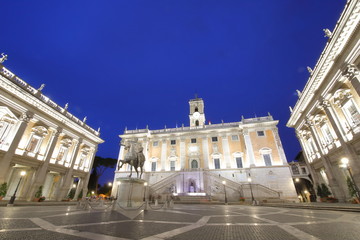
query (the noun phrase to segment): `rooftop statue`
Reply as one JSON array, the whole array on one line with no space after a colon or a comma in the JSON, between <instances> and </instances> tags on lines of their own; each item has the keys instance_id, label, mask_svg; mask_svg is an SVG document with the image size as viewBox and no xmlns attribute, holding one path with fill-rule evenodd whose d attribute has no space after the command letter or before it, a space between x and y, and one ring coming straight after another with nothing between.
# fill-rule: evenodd
<instances>
[{"instance_id":1,"label":"rooftop statue","mask_svg":"<svg viewBox=\"0 0 360 240\"><path fill-rule=\"evenodd\" d=\"M127 177L131 177L132 173L132 168L134 168L137 174L137 178L139 178L139 174L138 170L139 166L141 171L140 175L140 179L141 177L143 172L143 168L145 160L145 157L143 153L143 148L141 144L136 139L133 141L128 141L124 144L122 143L120 144L126 148L124 149L129 151L125 154L124 160L119 160L119 162L118 171L124 164L128 164L131 166L130 171L131 169L130 175Z\"/></svg>"},{"instance_id":2,"label":"rooftop statue","mask_svg":"<svg viewBox=\"0 0 360 240\"><path fill-rule=\"evenodd\" d=\"M2 53L1 54L2 57L0 59L0 63L3 63L6 59L7 61L7 56L9 55Z\"/></svg>"}]
</instances>

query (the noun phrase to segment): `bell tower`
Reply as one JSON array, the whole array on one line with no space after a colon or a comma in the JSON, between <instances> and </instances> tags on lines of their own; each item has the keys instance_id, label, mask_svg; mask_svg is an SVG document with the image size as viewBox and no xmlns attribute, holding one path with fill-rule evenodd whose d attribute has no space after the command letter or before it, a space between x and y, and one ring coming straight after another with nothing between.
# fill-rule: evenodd
<instances>
[{"instance_id":1,"label":"bell tower","mask_svg":"<svg viewBox=\"0 0 360 240\"><path fill-rule=\"evenodd\" d=\"M205 125L205 124L204 103L202 99L197 97L197 94L194 99L192 99L189 101L190 109L189 117L190 121L190 127L201 127Z\"/></svg>"}]
</instances>

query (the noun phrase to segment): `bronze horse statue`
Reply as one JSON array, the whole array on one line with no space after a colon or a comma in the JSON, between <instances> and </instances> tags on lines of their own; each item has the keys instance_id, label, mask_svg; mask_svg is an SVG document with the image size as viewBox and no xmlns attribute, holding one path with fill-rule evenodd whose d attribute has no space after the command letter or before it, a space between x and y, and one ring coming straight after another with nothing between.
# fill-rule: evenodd
<instances>
[{"instance_id":1,"label":"bronze horse statue","mask_svg":"<svg viewBox=\"0 0 360 240\"><path fill-rule=\"evenodd\" d=\"M124 160L119 160L119 162L118 171L125 163L130 165L131 166L130 171L131 169L130 175L127 177L131 177L132 173L132 168L134 168L137 174L137 178L139 178L139 174L138 170L139 166L141 171L140 176L140 180L143 173L143 168L145 160L145 157L143 153L143 148L139 142L135 141L128 141L124 144L120 144L125 147L124 149L129 151L125 154Z\"/></svg>"}]
</instances>

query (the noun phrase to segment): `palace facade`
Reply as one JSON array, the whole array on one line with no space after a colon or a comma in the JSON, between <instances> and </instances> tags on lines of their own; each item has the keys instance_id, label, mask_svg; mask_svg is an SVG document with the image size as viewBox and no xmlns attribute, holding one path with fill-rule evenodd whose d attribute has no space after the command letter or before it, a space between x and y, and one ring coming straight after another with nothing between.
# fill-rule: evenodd
<instances>
[{"instance_id":1,"label":"palace facade","mask_svg":"<svg viewBox=\"0 0 360 240\"><path fill-rule=\"evenodd\" d=\"M37 89L31 86L2 65L7 56L3 56L0 62L0 184L5 182L9 185L5 199L9 199L17 189L16 198L20 200L32 200L41 186L42 194L46 199L59 201L65 198L72 188L75 193L75 199L81 193L86 196L90 172L97 147L103 140L99 137L100 133L87 125L85 120L79 119L66 110L68 106L62 107L55 103L41 92L45 85ZM21 177L20 172L25 175Z\"/></svg>"},{"instance_id":2,"label":"palace facade","mask_svg":"<svg viewBox=\"0 0 360 240\"><path fill-rule=\"evenodd\" d=\"M205 124L204 101L200 98L196 98L189 101L189 116L190 126L186 127L170 128L155 130L146 129L132 130L126 130L120 137L123 143L127 141L137 142L142 144L144 154L146 159L144 168L146 173L142 176L147 182L150 196L171 194L179 196L202 196L216 200L222 201L226 190L229 201L238 201L240 197L251 198L251 193L258 200L268 198L282 198L295 200L297 197L288 164L283 150L277 127L278 121L273 120L272 116L244 119L238 122L215 124ZM129 166L115 171L114 183L112 192L116 194L118 182L129 175ZM124 160L126 150L121 146L118 160Z\"/></svg>"},{"instance_id":3,"label":"palace facade","mask_svg":"<svg viewBox=\"0 0 360 240\"><path fill-rule=\"evenodd\" d=\"M298 91L299 98L295 106L291 111L291 116L288 122L287 126L295 129L297 136L302 147L306 162L312 176L315 185L325 184L329 186L333 196L342 201L350 199L348 181L352 182L352 186L357 189L360 184L360 78L359 72L360 62L360 0L348 0L346 5L333 31L324 29L328 41L318 61L313 69L309 68L310 76L302 92ZM348 161L347 165L343 165L344 161Z\"/></svg>"}]
</instances>

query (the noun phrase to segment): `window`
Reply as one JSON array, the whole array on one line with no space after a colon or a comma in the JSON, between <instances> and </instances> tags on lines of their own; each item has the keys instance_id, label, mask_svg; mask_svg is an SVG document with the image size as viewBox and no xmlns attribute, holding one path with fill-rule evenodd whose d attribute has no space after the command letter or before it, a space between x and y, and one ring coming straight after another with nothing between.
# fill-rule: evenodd
<instances>
[{"instance_id":1,"label":"window","mask_svg":"<svg viewBox=\"0 0 360 240\"><path fill-rule=\"evenodd\" d=\"M177 162L173 161L170 161L170 171L175 171L175 163Z\"/></svg>"},{"instance_id":2,"label":"window","mask_svg":"<svg viewBox=\"0 0 360 240\"><path fill-rule=\"evenodd\" d=\"M156 171L156 166L157 168L156 164L157 166L156 162L151 162L151 171Z\"/></svg>"},{"instance_id":3,"label":"window","mask_svg":"<svg viewBox=\"0 0 360 240\"><path fill-rule=\"evenodd\" d=\"M306 168L304 167L301 168L302 174L307 174Z\"/></svg>"},{"instance_id":4,"label":"window","mask_svg":"<svg viewBox=\"0 0 360 240\"><path fill-rule=\"evenodd\" d=\"M171 140L171 145L176 145L176 140Z\"/></svg>"},{"instance_id":5,"label":"window","mask_svg":"<svg viewBox=\"0 0 360 240\"><path fill-rule=\"evenodd\" d=\"M191 143L196 143L196 141L197 143L196 138L192 138L191 141Z\"/></svg>"},{"instance_id":6,"label":"window","mask_svg":"<svg viewBox=\"0 0 360 240\"><path fill-rule=\"evenodd\" d=\"M195 126L199 126L199 121L197 119L195 122Z\"/></svg>"},{"instance_id":7,"label":"window","mask_svg":"<svg viewBox=\"0 0 360 240\"><path fill-rule=\"evenodd\" d=\"M68 148L64 146L61 146L59 150L58 154L56 158L57 161L62 162L66 157L68 150Z\"/></svg>"},{"instance_id":8,"label":"window","mask_svg":"<svg viewBox=\"0 0 360 240\"><path fill-rule=\"evenodd\" d=\"M239 141L239 136L237 135L232 135L231 137L232 141Z\"/></svg>"},{"instance_id":9,"label":"window","mask_svg":"<svg viewBox=\"0 0 360 240\"><path fill-rule=\"evenodd\" d=\"M291 164L291 168L294 175L299 175L300 174L299 169L297 165L293 164L292 166Z\"/></svg>"},{"instance_id":10,"label":"window","mask_svg":"<svg viewBox=\"0 0 360 240\"><path fill-rule=\"evenodd\" d=\"M360 125L360 116L359 112L357 108L353 102L354 101L350 100L344 104L343 109L344 112L346 117L349 122L351 126L356 126Z\"/></svg>"},{"instance_id":11,"label":"window","mask_svg":"<svg viewBox=\"0 0 360 240\"><path fill-rule=\"evenodd\" d=\"M159 142L157 141L153 141L153 147L157 147L159 144Z\"/></svg>"},{"instance_id":12,"label":"window","mask_svg":"<svg viewBox=\"0 0 360 240\"><path fill-rule=\"evenodd\" d=\"M198 161L196 160L192 160L191 163L191 168L193 169L197 169L198 167Z\"/></svg>"},{"instance_id":13,"label":"window","mask_svg":"<svg viewBox=\"0 0 360 240\"><path fill-rule=\"evenodd\" d=\"M265 166L272 166L272 163L270 154L263 154L263 158L265 163Z\"/></svg>"},{"instance_id":14,"label":"window","mask_svg":"<svg viewBox=\"0 0 360 240\"><path fill-rule=\"evenodd\" d=\"M216 158L215 157L214 162L215 169L220 169L220 159L218 158Z\"/></svg>"},{"instance_id":15,"label":"window","mask_svg":"<svg viewBox=\"0 0 360 240\"><path fill-rule=\"evenodd\" d=\"M240 157L236 157L236 160L237 168L243 168L242 158Z\"/></svg>"},{"instance_id":16,"label":"window","mask_svg":"<svg viewBox=\"0 0 360 240\"><path fill-rule=\"evenodd\" d=\"M36 152L41 138L39 136L33 135L29 142L27 147L26 150L26 151L34 153Z\"/></svg>"},{"instance_id":17,"label":"window","mask_svg":"<svg viewBox=\"0 0 360 240\"><path fill-rule=\"evenodd\" d=\"M321 130L325 139L326 139L326 141L328 144L333 142L333 137L327 124L325 124L321 126Z\"/></svg>"},{"instance_id":18,"label":"window","mask_svg":"<svg viewBox=\"0 0 360 240\"><path fill-rule=\"evenodd\" d=\"M265 132L263 131L257 131L257 136L265 136Z\"/></svg>"},{"instance_id":19,"label":"window","mask_svg":"<svg viewBox=\"0 0 360 240\"><path fill-rule=\"evenodd\" d=\"M218 142L218 138L216 137L212 137L212 142Z\"/></svg>"}]
</instances>

